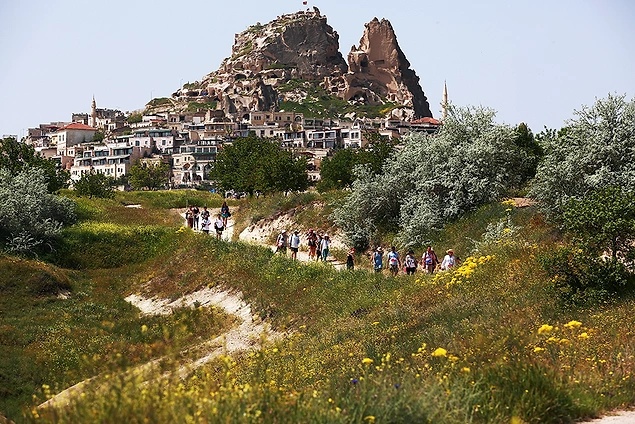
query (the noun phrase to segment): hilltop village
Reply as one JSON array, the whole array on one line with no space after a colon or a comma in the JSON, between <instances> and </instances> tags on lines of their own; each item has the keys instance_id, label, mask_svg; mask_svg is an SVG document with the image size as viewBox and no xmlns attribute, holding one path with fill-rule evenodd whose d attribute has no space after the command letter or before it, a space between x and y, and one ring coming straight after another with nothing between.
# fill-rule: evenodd
<instances>
[{"instance_id":1,"label":"hilltop village","mask_svg":"<svg viewBox=\"0 0 635 424\"><path fill-rule=\"evenodd\" d=\"M344 120L315 118L292 112L261 112L247 111L241 117L227 116L212 110L189 113L160 113L149 115L142 115L139 122L129 123L127 118L121 111L96 108L94 100L91 114L73 114L71 122L54 122L29 129L24 142L31 145L45 157L56 159L63 169L69 170L73 181L77 181L83 173L94 171L119 179L127 174L129 168L137 162L163 162L169 164L171 169L171 188L190 187L209 181L208 176L218 153L224 146L239 137L246 137L251 133L259 137L267 138L281 146L307 158L309 178L316 182L319 178L320 160L340 148L364 148L371 137L398 138L412 131L435 132L440 123L437 119L427 117L411 121L403 121L393 118Z\"/></svg>"},{"instance_id":2,"label":"hilltop village","mask_svg":"<svg viewBox=\"0 0 635 424\"><path fill-rule=\"evenodd\" d=\"M435 132L442 123L433 118L419 80L400 48L390 22L376 18L368 23L358 46L353 46L346 61L339 51L338 36L318 8L280 16L265 25L258 23L236 35L231 57L225 59L218 70L180 88L169 98L153 98L143 110L131 113L99 108L93 98L90 113L73 113L69 122L53 122L29 129L24 141L47 157L56 159L63 169L69 170L73 181L78 181L85 172L98 172L120 180L137 161L168 163L171 169L170 188L191 187L207 183L217 155L225 146L240 137L254 136L266 138L307 159L309 180L318 181L320 160L340 148L362 149L372 140L397 139L411 132ZM448 92L444 91L444 106Z\"/></svg>"}]
</instances>

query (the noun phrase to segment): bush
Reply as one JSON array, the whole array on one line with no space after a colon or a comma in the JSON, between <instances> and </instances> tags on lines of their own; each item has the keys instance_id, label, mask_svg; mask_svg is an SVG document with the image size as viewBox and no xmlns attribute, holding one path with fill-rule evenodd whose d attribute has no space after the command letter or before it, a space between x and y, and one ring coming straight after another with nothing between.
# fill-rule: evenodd
<instances>
[{"instance_id":1,"label":"bush","mask_svg":"<svg viewBox=\"0 0 635 424\"><path fill-rule=\"evenodd\" d=\"M42 246L49 243L60 234L63 225L73 223L75 219L75 203L70 199L53 195L48 193L44 169L36 168L30 169L26 168L13 177L7 170L0 170L0 245L4 245L6 249L14 253L25 254L36 254L41 251Z\"/></svg>"},{"instance_id":2,"label":"bush","mask_svg":"<svg viewBox=\"0 0 635 424\"><path fill-rule=\"evenodd\" d=\"M483 108L452 108L449 116L437 135L414 134L406 138L404 148L392 155L384 165L382 174L374 175L368 168L356 167L357 180L353 184L352 194L343 205L335 211L334 218L337 224L343 228L351 241L358 247L369 242L380 228L384 231L399 231L400 245L421 245L430 231L441 228L446 223L479 206L500 198L523 185L527 176L531 174L527 164L527 153L516 145L516 134L512 127L494 124L494 111Z\"/></svg>"},{"instance_id":3,"label":"bush","mask_svg":"<svg viewBox=\"0 0 635 424\"><path fill-rule=\"evenodd\" d=\"M575 112L577 118L572 120L566 128L558 132L553 131L546 133L542 139L545 155L537 170L530 192L530 196L540 201L543 208L550 216L556 216L562 213L562 208L570 198L580 198L590 191L601 187L613 186L629 191L635 191L635 106L635 99L627 102L624 96L609 96L605 99L597 100L594 105Z\"/></svg>"}]
</instances>

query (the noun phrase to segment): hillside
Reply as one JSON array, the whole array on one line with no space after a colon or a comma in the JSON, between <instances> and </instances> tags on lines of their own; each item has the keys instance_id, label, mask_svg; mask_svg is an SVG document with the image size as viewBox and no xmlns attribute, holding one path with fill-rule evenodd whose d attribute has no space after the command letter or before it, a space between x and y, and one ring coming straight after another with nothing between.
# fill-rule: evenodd
<instances>
[{"instance_id":1,"label":"hillside","mask_svg":"<svg viewBox=\"0 0 635 424\"><path fill-rule=\"evenodd\" d=\"M270 248L220 240L184 229L173 208L181 211L187 200L217 208L221 199L208 193L160 192L154 193L119 193L114 200L81 200L84 221L68 231L63 255L73 254L83 266L72 270L55 254L46 263L1 256L3 304L0 337L10 353L1 363L0 410L20 423L20 408L31 407L77 382L96 375L103 387L95 393L88 389L54 417L45 409L28 412L24 422L61 422L185 422L484 422L565 422L633 404L633 351L635 340L630 324L634 309L631 298L577 307L563 304L537 261L559 242L559 236L532 207L516 208L507 203L491 204L449 225L433 243L438 252L453 246L463 261L453 273L391 277L370 272L366 254L358 251L356 271L339 271L320 263L302 264L272 253ZM132 295L171 301L213 288L241 294L254 317L287 336L245 353L230 350L196 370L184 371L183 365L202 344L246 322L204 302L161 316L143 315L123 299ZM327 228L328 221L317 208L334 200L308 195L241 200L230 204L238 229L274 216L295 216L298 228ZM506 221L514 224L496 238L488 239L488 224ZM130 373L141 365L163 357L161 369L149 374ZM111 243L115 231L121 251L110 250L108 263L94 253ZM132 241L135 249L142 249L144 257L129 258ZM148 217L166 216L161 223L147 227Z\"/></svg>"}]
</instances>

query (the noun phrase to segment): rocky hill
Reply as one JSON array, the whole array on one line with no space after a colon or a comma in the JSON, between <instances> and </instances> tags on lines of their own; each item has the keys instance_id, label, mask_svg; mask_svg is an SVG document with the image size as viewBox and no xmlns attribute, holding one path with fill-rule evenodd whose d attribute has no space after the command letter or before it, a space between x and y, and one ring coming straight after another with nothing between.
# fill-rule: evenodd
<instances>
[{"instance_id":1,"label":"rocky hill","mask_svg":"<svg viewBox=\"0 0 635 424\"><path fill-rule=\"evenodd\" d=\"M200 82L186 85L173 94L173 99L182 102L198 102L215 104L226 113L236 113L285 109L294 110L304 103L318 102L316 109L337 114L354 113L361 106L374 107L383 113L391 112L403 118L432 117L430 108L417 76L400 48L394 31L389 21L374 19L368 23L358 46L353 46L346 62L339 50L339 36L316 7L309 10L281 16L264 25L257 23L236 36L231 55L222 62L220 68L204 77Z\"/></svg>"}]
</instances>

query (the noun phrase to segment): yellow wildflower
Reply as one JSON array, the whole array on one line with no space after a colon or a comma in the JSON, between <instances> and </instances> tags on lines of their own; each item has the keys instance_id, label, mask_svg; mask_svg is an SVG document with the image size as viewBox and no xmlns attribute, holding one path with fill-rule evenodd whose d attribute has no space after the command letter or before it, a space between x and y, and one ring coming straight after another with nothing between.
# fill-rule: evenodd
<instances>
[{"instance_id":1,"label":"yellow wildflower","mask_svg":"<svg viewBox=\"0 0 635 424\"><path fill-rule=\"evenodd\" d=\"M363 364L368 365L373 363L374 362L373 359L367 357L362 360L362 362Z\"/></svg>"},{"instance_id":2,"label":"yellow wildflower","mask_svg":"<svg viewBox=\"0 0 635 424\"><path fill-rule=\"evenodd\" d=\"M553 326L547 324L543 324L538 330L538 334L545 334L550 332L553 330Z\"/></svg>"},{"instance_id":3,"label":"yellow wildflower","mask_svg":"<svg viewBox=\"0 0 635 424\"><path fill-rule=\"evenodd\" d=\"M545 349L541 347L535 347L533 351L535 352L533 353L538 353L544 351Z\"/></svg>"},{"instance_id":4,"label":"yellow wildflower","mask_svg":"<svg viewBox=\"0 0 635 424\"><path fill-rule=\"evenodd\" d=\"M582 324L582 323L578 321L573 320L563 326L566 328L567 328L571 329L580 327Z\"/></svg>"},{"instance_id":5,"label":"yellow wildflower","mask_svg":"<svg viewBox=\"0 0 635 424\"><path fill-rule=\"evenodd\" d=\"M364 421L368 421L370 423L374 423L375 421L375 417L371 415L364 417Z\"/></svg>"},{"instance_id":6,"label":"yellow wildflower","mask_svg":"<svg viewBox=\"0 0 635 424\"><path fill-rule=\"evenodd\" d=\"M440 347L436 349L432 354L433 357L445 357L447 354L447 350L443 348Z\"/></svg>"},{"instance_id":7,"label":"yellow wildflower","mask_svg":"<svg viewBox=\"0 0 635 424\"><path fill-rule=\"evenodd\" d=\"M584 340L589 338L589 336L587 332L584 332L578 335L579 340L580 339Z\"/></svg>"}]
</instances>

